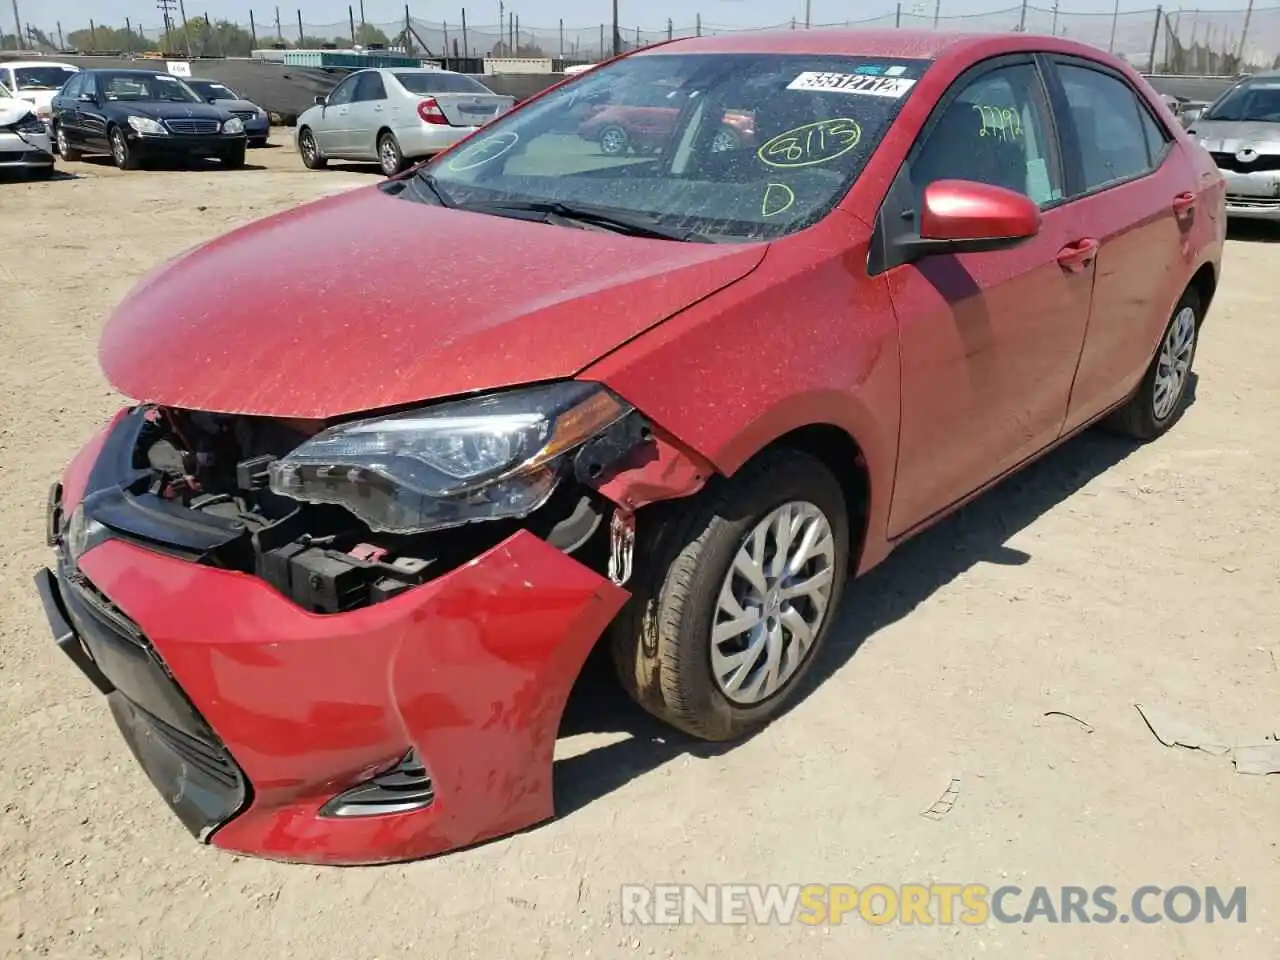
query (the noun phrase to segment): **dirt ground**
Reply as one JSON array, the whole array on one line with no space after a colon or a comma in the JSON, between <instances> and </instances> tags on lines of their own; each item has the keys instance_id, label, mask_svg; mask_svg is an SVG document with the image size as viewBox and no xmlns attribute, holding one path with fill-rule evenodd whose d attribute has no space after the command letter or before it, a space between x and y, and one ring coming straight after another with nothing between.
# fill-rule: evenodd
<instances>
[{"instance_id":1,"label":"dirt ground","mask_svg":"<svg viewBox=\"0 0 1280 960\"><path fill-rule=\"evenodd\" d=\"M137 958L642 957L916 957L1280 957L1280 778L1238 775L1227 758L1159 745L1133 706L1159 703L1234 740L1280 731L1280 242L1280 229L1244 231L1228 245L1222 284L1200 347L1195 402L1170 436L1140 450L1097 434L1080 438L908 546L853 589L812 691L794 710L751 741L725 750L692 745L647 721L606 683L591 684L572 702L556 764L558 819L515 837L426 862L381 868L319 869L235 857L197 844L162 803L116 732L105 703L52 644L30 578L50 556L42 541L46 489L79 444L121 402L96 368L96 337L110 309L144 270L199 241L254 218L375 179L370 171L305 172L289 148L253 152L246 171L118 173L100 162L62 165L72 175L49 183L0 183L0 520L6 533L0 561L0 956ZM870 926L854 918L833 927L623 925L619 885L668 883L927 883L1117 886L1121 900L1140 885L1248 886L1247 922L1134 925ZM959 799L941 821L921 816L956 779Z\"/></svg>"}]
</instances>

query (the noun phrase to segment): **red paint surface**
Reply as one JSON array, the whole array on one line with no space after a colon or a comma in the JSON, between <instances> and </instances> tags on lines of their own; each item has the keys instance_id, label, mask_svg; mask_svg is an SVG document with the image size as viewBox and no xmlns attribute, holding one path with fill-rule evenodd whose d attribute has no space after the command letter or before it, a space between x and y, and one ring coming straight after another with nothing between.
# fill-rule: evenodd
<instances>
[{"instance_id":1,"label":"red paint surface","mask_svg":"<svg viewBox=\"0 0 1280 960\"><path fill-rule=\"evenodd\" d=\"M761 258L765 245L685 244L570 229L407 202L371 189L361 189L288 211L220 237L149 274L122 302L104 329L99 360L112 385L130 397L183 407L284 417L317 418L572 375L601 354L750 271Z\"/></svg>"},{"instance_id":2,"label":"red paint surface","mask_svg":"<svg viewBox=\"0 0 1280 960\"><path fill-rule=\"evenodd\" d=\"M1041 214L1035 203L1026 196L1000 187L972 182L939 180L928 185L924 191L920 216L920 236L925 239L948 240L980 239L1035 236L1041 224Z\"/></svg>"},{"instance_id":3,"label":"red paint surface","mask_svg":"<svg viewBox=\"0 0 1280 960\"><path fill-rule=\"evenodd\" d=\"M213 843L230 850L310 863L366 863L423 857L521 829L553 815L551 772L555 737L565 700L589 649L626 599L626 592L528 533L521 532L467 565L392 600L346 614L322 616L304 612L259 579L155 554L118 541L106 542L83 555L81 569L146 633L189 697L227 746L253 785L252 806L214 835ZM417 748L435 783L436 801L423 812L366 818L320 819L316 813L326 799L394 763L410 745Z\"/></svg>"}]
</instances>

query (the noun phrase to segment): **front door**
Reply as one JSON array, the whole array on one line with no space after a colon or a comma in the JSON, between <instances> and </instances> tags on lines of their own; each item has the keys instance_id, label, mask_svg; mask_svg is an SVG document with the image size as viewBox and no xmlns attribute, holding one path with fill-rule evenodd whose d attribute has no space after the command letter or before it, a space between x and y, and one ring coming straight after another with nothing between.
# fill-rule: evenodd
<instances>
[{"instance_id":1,"label":"front door","mask_svg":"<svg viewBox=\"0 0 1280 960\"><path fill-rule=\"evenodd\" d=\"M331 157L343 157L345 152L345 146L349 139L351 103L359 74L353 74L344 79L331 90L322 108L320 117L315 121L312 131L322 154Z\"/></svg>"},{"instance_id":2,"label":"front door","mask_svg":"<svg viewBox=\"0 0 1280 960\"><path fill-rule=\"evenodd\" d=\"M899 536L1017 465L1056 439L1061 429L1089 313L1093 278L1093 248L1078 245L1073 213L1064 207L1063 170L1041 73L1031 56L990 60L960 77L935 111L903 169L916 211L925 186L939 179L961 179L1011 188L1036 200L1044 218L1038 235L1018 246L998 252L934 256L889 270L887 277L900 332L901 418L898 465L888 533Z\"/></svg>"},{"instance_id":3,"label":"front door","mask_svg":"<svg viewBox=\"0 0 1280 960\"><path fill-rule=\"evenodd\" d=\"M381 74L371 70L358 75L349 115L348 138L343 148L349 157L364 159L377 159L376 141L378 132L388 121L386 89Z\"/></svg>"}]
</instances>

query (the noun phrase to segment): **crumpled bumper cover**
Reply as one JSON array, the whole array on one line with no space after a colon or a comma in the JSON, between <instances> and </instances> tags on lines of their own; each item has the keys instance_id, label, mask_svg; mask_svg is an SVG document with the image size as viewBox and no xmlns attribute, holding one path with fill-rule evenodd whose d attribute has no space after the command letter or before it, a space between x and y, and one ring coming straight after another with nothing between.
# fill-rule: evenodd
<instances>
[{"instance_id":1,"label":"crumpled bumper cover","mask_svg":"<svg viewBox=\"0 0 1280 960\"><path fill-rule=\"evenodd\" d=\"M523 829L553 815L552 767L555 738L566 699L587 654L627 598L625 590L523 530L460 568L381 604L338 615L309 614L251 575L207 567L112 539L87 550L78 561L82 574L141 629L178 685L225 746L250 785L248 806L212 833L211 842L229 850L270 858L322 864L362 864L405 860L436 854ZM435 797L424 810L359 817L322 816L325 801L395 766L411 748L430 774Z\"/></svg>"}]
</instances>

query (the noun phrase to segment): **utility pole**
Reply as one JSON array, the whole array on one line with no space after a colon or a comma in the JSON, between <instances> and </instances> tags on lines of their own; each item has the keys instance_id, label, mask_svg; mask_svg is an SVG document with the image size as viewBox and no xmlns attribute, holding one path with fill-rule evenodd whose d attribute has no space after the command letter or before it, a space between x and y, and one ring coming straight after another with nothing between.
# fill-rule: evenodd
<instances>
[{"instance_id":1,"label":"utility pole","mask_svg":"<svg viewBox=\"0 0 1280 960\"><path fill-rule=\"evenodd\" d=\"M1252 0L1248 0L1248 4L1237 50L1237 72L1242 72L1244 61L1245 46L1254 4Z\"/></svg>"},{"instance_id":2,"label":"utility pole","mask_svg":"<svg viewBox=\"0 0 1280 960\"><path fill-rule=\"evenodd\" d=\"M275 12L275 23L277 34L277 42L283 42L283 37L280 16L279 7L276 5Z\"/></svg>"},{"instance_id":3,"label":"utility pole","mask_svg":"<svg viewBox=\"0 0 1280 960\"><path fill-rule=\"evenodd\" d=\"M619 17L618 0L612 0L612 55L616 57L621 54L621 37L619 31Z\"/></svg>"},{"instance_id":4,"label":"utility pole","mask_svg":"<svg viewBox=\"0 0 1280 960\"><path fill-rule=\"evenodd\" d=\"M1059 10L1059 4L1058 0L1053 0L1052 7L1052 23L1051 36L1057 36L1057 30Z\"/></svg>"},{"instance_id":5,"label":"utility pole","mask_svg":"<svg viewBox=\"0 0 1280 960\"><path fill-rule=\"evenodd\" d=\"M564 44L564 25L563 18L559 18L559 56L561 60L563 60L565 51Z\"/></svg>"},{"instance_id":6,"label":"utility pole","mask_svg":"<svg viewBox=\"0 0 1280 960\"><path fill-rule=\"evenodd\" d=\"M935 0L935 6L933 22L933 28L935 31L938 29L940 17L940 0Z\"/></svg>"},{"instance_id":7,"label":"utility pole","mask_svg":"<svg viewBox=\"0 0 1280 960\"><path fill-rule=\"evenodd\" d=\"M59 49L60 51L65 49L65 43L61 26L60 21L56 21L56 26L58 35Z\"/></svg>"},{"instance_id":8,"label":"utility pole","mask_svg":"<svg viewBox=\"0 0 1280 960\"><path fill-rule=\"evenodd\" d=\"M1148 69L1148 73L1155 74L1156 52L1156 47L1159 35L1161 21L1163 14L1163 8L1159 4L1156 9L1156 13L1151 42Z\"/></svg>"},{"instance_id":9,"label":"utility pole","mask_svg":"<svg viewBox=\"0 0 1280 960\"><path fill-rule=\"evenodd\" d=\"M360 20L362 31L363 33L363 29L366 25L366 22L364 4L364 0L360 0L359 4L360 12Z\"/></svg>"},{"instance_id":10,"label":"utility pole","mask_svg":"<svg viewBox=\"0 0 1280 960\"><path fill-rule=\"evenodd\" d=\"M185 43L188 59L192 57L190 37L187 20L184 7L183 0L178 0L179 11L182 21Z\"/></svg>"},{"instance_id":11,"label":"utility pole","mask_svg":"<svg viewBox=\"0 0 1280 960\"><path fill-rule=\"evenodd\" d=\"M171 39L173 21L172 16L172 11L177 0L157 0L156 6L162 11L165 33L165 54L171 53L173 49L172 38Z\"/></svg>"},{"instance_id":12,"label":"utility pole","mask_svg":"<svg viewBox=\"0 0 1280 960\"><path fill-rule=\"evenodd\" d=\"M258 42L256 30L256 23L252 9L249 10L249 21L251 37L251 48L256 50L258 47Z\"/></svg>"},{"instance_id":13,"label":"utility pole","mask_svg":"<svg viewBox=\"0 0 1280 960\"><path fill-rule=\"evenodd\" d=\"M463 46L463 56L468 58L470 57L465 6L461 10L461 23ZM408 17L408 9L406 5L406 17Z\"/></svg>"},{"instance_id":14,"label":"utility pole","mask_svg":"<svg viewBox=\"0 0 1280 960\"><path fill-rule=\"evenodd\" d=\"M1113 13L1108 51L1114 53L1115 39L1117 28L1119 5L1119 0L1115 0L1113 9Z\"/></svg>"},{"instance_id":15,"label":"utility pole","mask_svg":"<svg viewBox=\"0 0 1280 960\"><path fill-rule=\"evenodd\" d=\"M14 40L15 44L15 52L21 48L22 40L22 24L17 0L12 0L12 5L15 28Z\"/></svg>"},{"instance_id":16,"label":"utility pole","mask_svg":"<svg viewBox=\"0 0 1280 960\"><path fill-rule=\"evenodd\" d=\"M667 31L667 39L669 43L673 38L673 22L672 18L668 18Z\"/></svg>"},{"instance_id":17,"label":"utility pole","mask_svg":"<svg viewBox=\"0 0 1280 960\"><path fill-rule=\"evenodd\" d=\"M353 47L356 45L356 35L353 6L348 4L349 23L350 41Z\"/></svg>"},{"instance_id":18,"label":"utility pole","mask_svg":"<svg viewBox=\"0 0 1280 960\"><path fill-rule=\"evenodd\" d=\"M811 23L811 0L805 0L805 7L804 26L806 30L810 29Z\"/></svg>"},{"instance_id":19,"label":"utility pole","mask_svg":"<svg viewBox=\"0 0 1280 960\"><path fill-rule=\"evenodd\" d=\"M299 7L296 11L297 15L297 20L299 39L299 46L302 45L304 38L304 31L301 11ZM179 0L180 4L181 0Z\"/></svg>"},{"instance_id":20,"label":"utility pole","mask_svg":"<svg viewBox=\"0 0 1280 960\"><path fill-rule=\"evenodd\" d=\"M1022 0L1020 12L1020 17L1018 29L1018 32L1022 33L1026 33L1026 24L1027 0Z\"/></svg>"}]
</instances>

